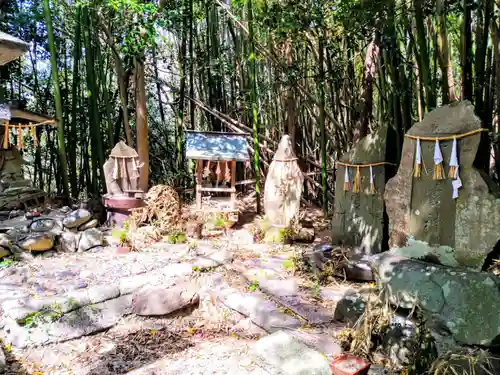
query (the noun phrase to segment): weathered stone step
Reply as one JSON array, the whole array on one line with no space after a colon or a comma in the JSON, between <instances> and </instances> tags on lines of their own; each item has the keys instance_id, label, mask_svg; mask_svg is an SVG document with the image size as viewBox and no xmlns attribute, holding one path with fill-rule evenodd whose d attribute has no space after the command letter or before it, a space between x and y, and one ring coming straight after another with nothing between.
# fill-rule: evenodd
<instances>
[{"instance_id":1,"label":"weathered stone step","mask_svg":"<svg viewBox=\"0 0 500 375\"><path fill-rule=\"evenodd\" d=\"M292 316L280 311L274 302L267 300L263 296L256 293L234 293L229 295L224 299L223 304L227 307L238 312L247 317L255 324L268 332L273 332L282 329L292 329L297 328L301 325L300 321Z\"/></svg>"}]
</instances>

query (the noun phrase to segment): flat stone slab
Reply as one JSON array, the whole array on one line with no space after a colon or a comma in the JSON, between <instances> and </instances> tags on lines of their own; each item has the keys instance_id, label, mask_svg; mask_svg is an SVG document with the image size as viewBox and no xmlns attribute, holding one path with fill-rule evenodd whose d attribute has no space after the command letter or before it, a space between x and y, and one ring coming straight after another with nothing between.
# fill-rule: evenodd
<instances>
[{"instance_id":1,"label":"flat stone slab","mask_svg":"<svg viewBox=\"0 0 500 375\"><path fill-rule=\"evenodd\" d=\"M234 259L230 251L226 249L222 249L217 251L205 254L198 255L194 260L190 261L192 265L202 271L207 269L214 268L230 263Z\"/></svg>"},{"instance_id":2,"label":"flat stone slab","mask_svg":"<svg viewBox=\"0 0 500 375\"><path fill-rule=\"evenodd\" d=\"M293 329L299 327L301 324L299 320L289 315L279 311L276 305L271 301L267 300L258 294L246 293L233 293L224 299L223 304L227 307L240 313L245 316L250 318L252 322L266 330L268 332L273 332L282 329Z\"/></svg>"},{"instance_id":3,"label":"flat stone slab","mask_svg":"<svg viewBox=\"0 0 500 375\"><path fill-rule=\"evenodd\" d=\"M173 285L177 281L179 277L185 277L190 276L193 272L192 265L185 263L174 263L176 264L171 264L153 271L120 279L119 283L120 293L121 295L133 293L145 286L155 286L159 285L166 286Z\"/></svg>"},{"instance_id":4,"label":"flat stone slab","mask_svg":"<svg viewBox=\"0 0 500 375\"><path fill-rule=\"evenodd\" d=\"M46 307L55 305L63 314L77 309L87 305L99 303L111 299L116 298L120 295L120 291L118 285L99 285L87 289L75 290L60 296L40 298L36 298L30 297L22 299L9 300L2 303L2 308L4 312L4 316L16 320L21 320L25 318L30 314L38 312Z\"/></svg>"},{"instance_id":5,"label":"flat stone slab","mask_svg":"<svg viewBox=\"0 0 500 375\"><path fill-rule=\"evenodd\" d=\"M332 335L326 333L320 332L309 332L298 330L287 332L301 342L311 348L320 352L329 358L332 358L342 353L343 351L340 345L333 339Z\"/></svg>"},{"instance_id":6,"label":"flat stone slab","mask_svg":"<svg viewBox=\"0 0 500 375\"><path fill-rule=\"evenodd\" d=\"M292 279L286 279L280 280L274 279L262 278L258 280L259 282L259 289L266 293L276 297L283 297L298 296L300 292L299 289L299 281Z\"/></svg>"},{"instance_id":7,"label":"flat stone slab","mask_svg":"<svg viewBox=\"0 0 500 375\"><path fill-rule=\"evenodd\" d=\"M278 302L282 305L291 310L296 314L300 316L306 320L311 324L321 324L328 323L334 320L334 311L308 302L299 296L294 296L286 297L287 296L277 298Z\"/></svg>"},{"instance_id":8,"label":"flat stone slab","mask_svg":"<svg viewBox=\"0 0 500 375\"><path fill-rule=\"evenodd\" d=\"M130 313L132 296L128 295L97 304L86 306L63 315L58 319L52 322L44 322L36 323L31 327L22 326L12 319L7 319L4 326L5 342L17 348L24 348L28 346L40 346L69 340L107 329L113 326L125 315Z\"/></svg>"},{"instance_id":9,"label":"flat stone slab","mask_svg":"<svg viewBox=\"0 0 500 375\"><path fill-rule=\"evenodd\" d=\"M278 331L259 340L253 348L251 352L253 360L261 367L272 375L331 375L332 373L328 361L325 356L304 344L292 335L284 331Z\"/></svg>"}]
</instances>

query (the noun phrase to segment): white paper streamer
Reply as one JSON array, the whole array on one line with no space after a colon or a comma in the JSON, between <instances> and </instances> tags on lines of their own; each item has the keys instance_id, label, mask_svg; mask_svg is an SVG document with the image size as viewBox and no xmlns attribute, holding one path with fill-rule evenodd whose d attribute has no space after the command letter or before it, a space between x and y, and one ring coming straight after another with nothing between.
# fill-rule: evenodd
<instances>
[{"instance_id":1,"label":"white paper streamer","mask_svg":"<svg viewBox=\"0 0 500 375\"><path fill-rule=\"evenodd\" d=\"M458 198L458 190L462 187L462 183L458 172L459 172L459 168L457 165L455 176L456 180L455 178L452 182L453 191L452 198L454 199Z\"/></svg>"},{"instance_id":2,"label":"white paper streamer","mask_svg":"<svg viewBox=\"0 0 500 375\"><path fill-rule=\"evenodd\" d=\"M456 167L454 176L451 177L456 178L458 178L458 169L459 163L458 165L457 148L457 141L455 137L453 140L452 146L452 150L450 159L449 166L453 166Z\"/></svg>"},{"instance_id":3,"label":"white paper streamer","mask_svg":"<svg viewBox=\"0 0 500 375\"><path fill-rule=\"evenodd\" d=\"M346 165L345 169L345 173L344 180L345 183L349 183L349 175L348 168Z\"/></svg>"},{"instance_id":4,"label":"white paper streamer","mask_svg":"<svg viewBox=\"0 0 500 375\"><path fill-rule=\"evenodd\" d=\"M372 166L368 167L370 168L370 184L373 185L374 183L374 178Z\"/></svg>"},{"instance_id":5,"label":"white paper streamer","mask_svg":"<svg viewBox=\"0 0 500 375\"><path fill-rule=\"evenodd\" d=\"M440 149L439 142L438 140L435 141L434 158L434 164L437 165L441 164L443 161L443 157Z\"/></svg>"},{"instance_id":6,"label":"white paper streamer","mask_svg":"<svg viewBox=\"0 0 500 375\"><path fill-rule=\"evenodd\" d=\"M416 143L416 149L415 164L419 164L418 165L422 164L421 155L421 147L420 140L421 139L417 138Z\"/></svg>"}]
</instances>

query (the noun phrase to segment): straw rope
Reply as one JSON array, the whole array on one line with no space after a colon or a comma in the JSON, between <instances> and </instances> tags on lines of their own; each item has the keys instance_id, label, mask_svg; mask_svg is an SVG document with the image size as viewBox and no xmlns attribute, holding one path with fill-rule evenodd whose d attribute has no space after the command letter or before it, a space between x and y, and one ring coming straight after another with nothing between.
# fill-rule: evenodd
<instances>
[{"instance_id":1,"label":"straw rope","mask_svg":"<svg viewBox=\"0 0 500 375\"><path fill-rule=\"evenodd\" d=\"M347 167L359 168L379 166L382 165L387 165L396 166L396 164L387 162L380 162L364 164L356 164L346 163L338 161L335 162L335 163L342 166Z\"/></svg>"},{"instance_id":2,"label":"straw rope","mask_svg":"<svg viewBox=\"0 0 500 375\"><path fill-rule=\"evenodd\" d=\"M479 128L481 129L476 129L465 133L448 136L438 137L427 137L410 135L406 134L405 137L416 140L417 139L419 139L425 141L444 141L463 138L483 132L487 132L490 130L483 128Z\"/></svg>"}]
</instances>

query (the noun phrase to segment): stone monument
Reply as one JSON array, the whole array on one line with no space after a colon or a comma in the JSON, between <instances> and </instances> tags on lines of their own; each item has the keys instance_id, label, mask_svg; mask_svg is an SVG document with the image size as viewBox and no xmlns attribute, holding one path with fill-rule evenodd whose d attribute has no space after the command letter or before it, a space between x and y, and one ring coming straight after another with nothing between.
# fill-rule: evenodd
<instances>
[{"instance_id":1,"label":"stone monument","mask_svg":"<svg viewBox=\"0 0 500 375\"><path fill-rule=\"evenodd\" d=\"M268 172L265 183L264 202L264 206L266 217L272 225L283 227L287 227L291 222L299 213L304 177L297 162L297 158L294 152L290 137L288 135L284 135L279 144Z\"/></svg>"},{"instance_id":2,"label":"stone monument","mask_svg":"<svg viewBox=\"0 0 500 375\"><path fill-rule=\"evenodd\" d=\"M353 192L352 186L346 191L345 186L346 167L350 185L354 181L357 168L345 166L345 163L363 165L380 163L386 161L386 150L387 128L381 128L365 137L351 150L342 156L336 172L335 199L334 214L332 222L332 239L334 244L342 244L354 247L355 254L369 254L380 253L383 249L385 225L384 214L385 210L383 197L386 174L386 165L372 166L372 181L370 181L370 167L359 167L360 181L359 192Z\"/></svg>"},{"instance_id":3,"label":"stone monument","mask_svg":"<svg viewBox=\"0 0 500 375\"><path fill-rule=\"evenodd\" d=\"M397 175L387 182L385 190L385 202L389 218L390 242L391 247L399 248L397 254L412 258L431 259L446 266L463 267L480 270L500 238L500 198L499 189L488 176L476 169L473 165L480 141L481 120L475 115L473 106L468 100L439 108L427 114L423 120L410 128L404 141L401 160ZM413 137L442 138L448 139L456 135L456 143L458 151L458 168L461 185L454 198L453 181L448 177L448 173L453 146L453 139L439 142L445 174L445 179L434 179L432 170L436 141L419 141L421 149L422 170L418 178L414 177L414 170L417 142Z\"/></svg>"}]
</instances>

